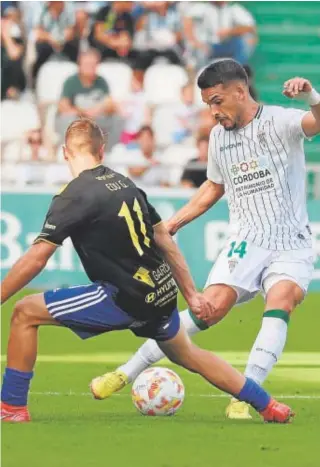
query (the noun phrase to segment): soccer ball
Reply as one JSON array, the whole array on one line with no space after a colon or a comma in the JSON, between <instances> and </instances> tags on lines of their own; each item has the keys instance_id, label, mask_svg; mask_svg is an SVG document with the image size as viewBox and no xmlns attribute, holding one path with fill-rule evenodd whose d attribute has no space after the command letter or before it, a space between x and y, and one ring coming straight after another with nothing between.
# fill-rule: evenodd
<instances>
[{"instance_id":1,"label":"soccer ball","mask_svg":"<svg viewBox=\"0 0 320 467\"><path fill-rule=\"evenodd\" d=\"M132 401L138 411L144 415L156 416L172 415L176 413L183 403L185 391L182 381L178 375L170 369L155 367L146 370L137 377L132 387Z\"/></svg>"}]
</instances>

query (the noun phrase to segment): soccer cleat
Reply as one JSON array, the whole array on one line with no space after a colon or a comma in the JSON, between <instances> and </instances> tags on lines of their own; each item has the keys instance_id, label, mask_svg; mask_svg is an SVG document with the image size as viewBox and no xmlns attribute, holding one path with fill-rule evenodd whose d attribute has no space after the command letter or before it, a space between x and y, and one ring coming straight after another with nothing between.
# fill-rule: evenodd
<instances>
[{"instance_id":1,"label":"soccer cleat","mask_svg":"<svg viewBox=\"0 0 320 467\"><path fill-rule=\"evenodd\" d=\"M259 413L264 419L265 422L272 423L290 423L292 419L295 415L293 411L292 411L290 407L273 399L272 398L268 405L264 410Z\"/></svg>"},{"instance_id":2,"label":"soccer cleat","mask_svg":"<svg viewBox=\"0 0 320 467\"><path fill-rule=\"evenodd\" d=\"M26 422L30 422L31 418L27 406L21 407L14 406L1 402L1 422L21 423Z\"/></svg>"},{"instance_id":3,"label":"soccer cleat","mask_svg":"<svg viewBox=\"0 0 320 467\"><path fill-rule=\"evenodd\" d=\"M95 378L91 381L90 388L94 398L99 400L104 399L110 397L114 393L120 390L129 383L128 378L123 372L118 371L114 371Z\"/></svg>"},{"instance_id":4,"label":"soccer cleat","mask_svg":"<svg viewBox=\"0 0 320 467\"><path fill-rule=\"evenodd\" d=\"M226 417L230 419L239 420L248 420L252 419L252 416L250 415L249 408L250 407L246 402L240 401L234 398L232 398L229 404L226 409Z\"/></svg>"}]
</instances>

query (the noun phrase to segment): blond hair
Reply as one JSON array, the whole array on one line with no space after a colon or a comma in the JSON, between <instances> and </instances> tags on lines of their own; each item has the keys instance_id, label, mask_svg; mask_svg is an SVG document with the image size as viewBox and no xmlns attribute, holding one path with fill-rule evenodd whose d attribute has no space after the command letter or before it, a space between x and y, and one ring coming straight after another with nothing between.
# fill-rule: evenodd
<instances>
[{"instance_id":1,"label":"blond hair","mask_svg":"<svg viewBox=\"0 0 320 467\"><path fill-rule=\"evenodd\" d=\"M101 150L105 142L105 138L103 133L101 129L94 121L87 118L80 118L71 123L67 129L65 136L65 145L67 149L70 153L89 154L98 157Z\"/></svg>"}]
</instances>

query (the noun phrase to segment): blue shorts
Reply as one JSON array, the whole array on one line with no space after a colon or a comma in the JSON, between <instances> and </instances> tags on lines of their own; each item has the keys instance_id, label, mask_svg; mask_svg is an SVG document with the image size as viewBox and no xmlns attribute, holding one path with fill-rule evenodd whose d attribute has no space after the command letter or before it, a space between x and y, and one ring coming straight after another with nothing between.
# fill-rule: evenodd
<instances>
[{"instance_id":1,"label":"blue shorts","mask_svg":"<svg viewBox=\"0 0 320 467\"><path fill-rule=\"evenodd\" d=\"M52 290L44 293L44 299L48 310L51 316L64 326L69 328L83 339L91 338L108 331L129 329L136 335L140 337L152 338L159 341L163 341L171 339L178 333L180 326L179 314L176 308L170 316L162 317L157 317L153 319L141 321L129 315L114 303L113 296L117 289L109 284L94 283L83 286L77 286Z\"/></svg>"}]
</instances>

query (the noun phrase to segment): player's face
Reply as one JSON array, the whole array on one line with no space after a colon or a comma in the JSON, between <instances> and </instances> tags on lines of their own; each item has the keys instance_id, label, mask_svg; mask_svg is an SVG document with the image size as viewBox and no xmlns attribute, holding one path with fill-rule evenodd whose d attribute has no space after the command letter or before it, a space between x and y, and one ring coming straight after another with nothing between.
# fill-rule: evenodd
<instances>
[{"instance_id":1,"label":"player's face","mask_svg":"<svg viewBox=\"0 0 320 467\"><path fill-rule=\"evenodd\" d=\"M211 113L216 122L219 123L228 131L234 130L240 126L245 104L245 89L243 84L234 82L226 86L221 84L220 84L213 87L201 90L202 100L210 107Z\"/></svg>"}]
</instances>

